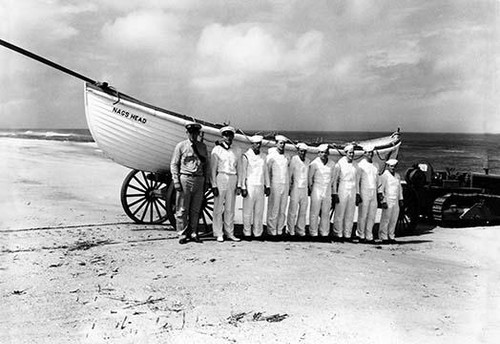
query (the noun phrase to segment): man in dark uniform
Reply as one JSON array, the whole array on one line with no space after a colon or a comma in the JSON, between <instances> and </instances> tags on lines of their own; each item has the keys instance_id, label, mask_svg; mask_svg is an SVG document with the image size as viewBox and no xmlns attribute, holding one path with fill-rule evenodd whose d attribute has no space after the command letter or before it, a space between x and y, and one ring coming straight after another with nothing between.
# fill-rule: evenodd
<instances>
[{"instance_id":1,"label":"man in dark uniform","mask_svg":"<svg viewBox=\"0 0 500 344\"><path fill-rule=\"evenodd\" d=\"M171 167L172 179L176 192L176 228L179 235L179 244L185 244L190 240L200 243L201 241L198 236L198 224L201 206L203 198L205 185L210 185L209 174L209 160L206 146L203 142L197 141L202 127L199 123L189 122L185 125L188 139L178 143L174 150L171 162Z\"/></svg>"}]
</instances>

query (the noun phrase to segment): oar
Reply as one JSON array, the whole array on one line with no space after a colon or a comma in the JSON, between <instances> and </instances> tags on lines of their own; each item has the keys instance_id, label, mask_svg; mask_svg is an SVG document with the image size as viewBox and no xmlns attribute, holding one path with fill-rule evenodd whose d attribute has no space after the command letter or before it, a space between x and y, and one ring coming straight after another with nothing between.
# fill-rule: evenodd
<instances>
[{"instance_id":1,"label":"oar","mask_svg":"<svg viewBox=\"0 0 500 344\"><path fill-rule=\"evenodd\" d=\"M47 65L72 76L80 79L86 82L96 85L99 83L92 79L74 71L67 68L51 61L45 58L35 54L17 46L5 41L0 38L0 45L33 59L37 61Z\"/></svg>"}]
</instances>

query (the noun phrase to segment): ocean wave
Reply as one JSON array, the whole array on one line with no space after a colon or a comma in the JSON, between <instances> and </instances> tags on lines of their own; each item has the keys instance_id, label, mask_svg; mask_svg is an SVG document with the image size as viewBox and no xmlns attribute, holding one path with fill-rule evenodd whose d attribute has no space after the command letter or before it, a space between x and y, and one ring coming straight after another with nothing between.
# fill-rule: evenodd
<instances>
[{"instance_id":1,"label":"ocean wave","mask_svg":"<svg viewBox=\"0 0 500 344\"><path fill-rule=\"evenodd\" d=\"M67 130L58 130L56 131L52 130L48 131L44 130L4 130L0 131L0 137L31 139L49 140L64 141L87 142L92 142L94 141L89 131L85 129L69 129Z\"/></svg>"}]
</instances>

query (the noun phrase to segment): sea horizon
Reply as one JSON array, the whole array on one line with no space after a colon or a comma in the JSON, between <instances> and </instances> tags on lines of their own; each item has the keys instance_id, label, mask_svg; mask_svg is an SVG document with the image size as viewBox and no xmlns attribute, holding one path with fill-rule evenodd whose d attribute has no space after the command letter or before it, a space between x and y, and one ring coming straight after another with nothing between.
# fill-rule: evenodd
<instances>
[{"instance_id":1,"label":"sea horizon","mask_svg":"<svg viewBox=\"0 0 500 344\"><path fill-rule=\"evenodd\" d=\"M423 162L430 163L435 170L453 169L457 171L474 172L482 173L486 167L491 173L500 175L500 134L413 132L401 132L402 143L400 148L398 157L399 161L398 169L404 171L416 163ZM340 144L368 140L391 135L392 131L383 132L377 131L370 132L366 131L279 131L284 135L295 141L302 141L310 143L328 142ZM94 142L89 128L79 129L11 129L0 129L0 137L46 140L77 142ZM257 132L270 136L279 132L276 131L250 131L246 131L250 135Z\"/></svg>"}]
</instances>

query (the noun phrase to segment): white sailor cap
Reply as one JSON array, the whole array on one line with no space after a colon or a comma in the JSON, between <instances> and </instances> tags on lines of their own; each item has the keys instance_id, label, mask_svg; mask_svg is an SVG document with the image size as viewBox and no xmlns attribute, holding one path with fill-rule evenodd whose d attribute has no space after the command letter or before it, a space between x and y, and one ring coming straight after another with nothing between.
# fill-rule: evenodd
<instances>
[{"instance_id":1,"label":"white sailor cap","mask_svg":"<svg viewBox=\"0 0 500 344\"><path fill-rule=\"evenodd\" d=\"M353 151L354 150L354 146L351 144L349 144L345 146L344 149L345 152Z\"/></svg>"},{"instance_id":2,"label":"white sailor cap","mask_svg":"<svg viewBox=\"0 0 500 344\"><path fill-rule=\"evenodd\" d=\"M394 166L398 163L398 160L396 159L390 159L385 162L387 164L385 165Z\"/></svg>"},{"instance_id":3,"label":"white sailor cap","mask_svg":"<svg viewBox=\"0 0 500 344\"><path fill-rule=\"evenodd\" d=\"M327 144L322 144L318 146L318 151L320 152L324 152L328 151L329 147L329 145Z\"/></svg>"},{"instance_id":4,"label":"white sailor cap","mask_svg":"<svg viewBox=\"0 0 500 344\"><path fill-rule=\"evenodd\" d=\"M363 145L363 150L366 152L373 152L375 147L372 145L365 145L364 147Z\"/></svg>"},{"instance_id":5,"label":"white sailor cap","mask_svg":"<svg viewBox=\"0 0 500 344\"><path fill-rule=\"evenodd\" d=\"M307 150L308 146L304 143L301 142L296 145L296 146L298 150Z\"/></svg>"},{"instance_id":6,"label":"white sailor cap","mask_svg":"<svg viewBox=\"0 0 500 344\"><path fill-rule=\"evenodd\" d=\"M202 128L201 124L197 123L193 121L192 121L185 123L185 129L186 127L187 131L198 131Z\"/></svg>"},{"instance_id":7,"label":"white sailor cap","mask_svg":"<svg viewBox=\"0 0 500 344\"><path fill-rule=\"evenodd\" d=\"M263 136L259 135L254 135L250 137L249 138L250 142L254 143L258 143L262 142L263 138Z\"/></svg>"},{"instance_id":8,"label":"white sailor cap","mask_svg":"<svg viewBox=\"0 0 500 344\"><path fill-rule=\"evenodd\" d=\"M282 141L284 142L288 141L288 138L282 135L276 135L275 137L275 141L278 142Z\"/></svg>"},{"instance_id":9,"label":"white sailor cap","mask_svg":"<svg viewBox=\"0 0 500 344\"><path fill-rule=\"evenodd\" d=\"M234 135L236 131L235 130L232 126L225 126L219 129L219 130L221 134L224 134L226 132L232 132Z\"/></svg>"}]
</instances>

